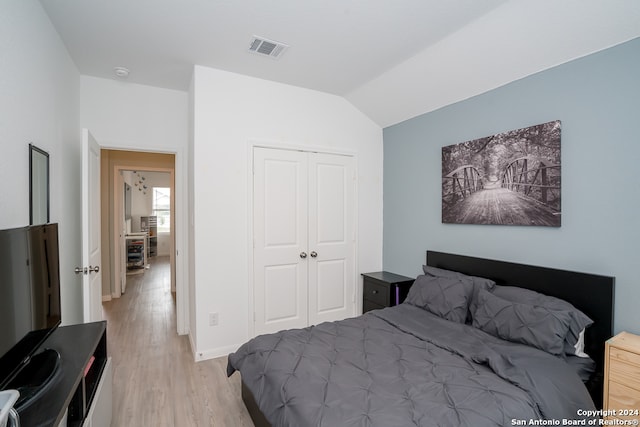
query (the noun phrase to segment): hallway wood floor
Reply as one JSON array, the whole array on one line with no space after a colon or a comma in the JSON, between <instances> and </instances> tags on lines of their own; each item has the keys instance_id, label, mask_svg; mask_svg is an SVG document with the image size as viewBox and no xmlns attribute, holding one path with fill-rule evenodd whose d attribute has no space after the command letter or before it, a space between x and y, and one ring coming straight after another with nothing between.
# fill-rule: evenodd
<instances>
[{"instance_id":1,"label":"hallway wood floor","mask_svg":"<svg viewBox=\"0 0 640 427\"><path fill-rule=\"evenodd\" d=\"M107 322L107 347L113 363L113 426L159 427L208 426L223 427L254 426L240 397L240 379L238 373L227 379L226 372L226 357L195 363L192 356L188 337L176 335L175 297L170 290L170 269L168 257L154 257L144 274L128 275L126 293L120 298L102 304Z\"/></svg>"}]
</instances>

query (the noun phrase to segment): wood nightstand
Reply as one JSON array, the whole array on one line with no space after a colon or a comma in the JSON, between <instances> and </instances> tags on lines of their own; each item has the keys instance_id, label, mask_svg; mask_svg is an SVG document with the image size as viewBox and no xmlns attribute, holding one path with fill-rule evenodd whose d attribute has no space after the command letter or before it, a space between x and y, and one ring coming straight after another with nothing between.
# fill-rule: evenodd
<instances>
[{"instance_id":1,"label":"wood nightstand","mask_svg":"<svg viewBox=\"0 0 640 427\"><path fill-rule=\"evenodd\" d=\"M625 332L622 332L606 341L605 348L605 368L603 410L615 410L615 416L609 417L624 420L640 420L640 336Z\"/></svg>"},{"instance_id":2,"label":"wood nightstand","mask_svg":"<svg viewBox=\"0 0 640 427\"><path fill-rule=\"evenodd\" d=\"M409 290L415 279L384 271L379 272L363 273L363 314L368 311L397 305L403 302L407 295Z\"/></svg>"}]
</instances>

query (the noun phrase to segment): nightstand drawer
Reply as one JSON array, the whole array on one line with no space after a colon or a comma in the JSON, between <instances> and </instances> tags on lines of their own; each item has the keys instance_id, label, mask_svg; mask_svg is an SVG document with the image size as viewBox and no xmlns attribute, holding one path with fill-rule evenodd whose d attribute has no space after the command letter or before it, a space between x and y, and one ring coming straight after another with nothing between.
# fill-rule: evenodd
<instances>
[{"instance_id":1,"label":"nightstand drawer","mask_svg":"<svg viewBox=\"0 0 640 427\"><path fill-rule=\"evenodd\" d=\"M387 306L383 306L370 301L371 300L365 299L363 301L363 313L365 313L369 311L374 310L385 308Z\"/></svg>"},{"instance_id":2,"label":"nightstand drawer","mask_svg":"<svg viewBox=\"0 0 640 427\"><path fill-rule=\"evenodd\" d=\"M622 383L629 387L640 390L640 366L635 365L621 361L621 359L614 358L613 354L615 350L620 353L625 353L621 356L633 356L637 357L639 356L625 351L614 349L610 349L609 379L615 382Z\"/></svg>"},{"instance_id":3,"label":"nightstand drawer","mask_svg":"<svg viewBox=\"0 0 640 427\"><path fill-rule=\"evenodd\" d=\"M640 354L635 353L618 348L612 347L610 350L610 357L612 362L615 360L637 365L639 372L640 370Z\"/></svg>"},{"instance_id":4,"label":"nightstand drawer","mask_svg":"<svg viewBox=\"0 0 640 427\"><path fill-rule=\"evenodd\" d=\"M640 418L636 412L640 407L640 336L626 332L621 332L605 342L604 400L604 410L628 410L631 416L627 417L618 412L612 417L629 420L635 420Z\"/></svg>"},{"instance_id":5,"label":"nightstand drawer","mask_svg":"<svg viewBox=\"0 0 640 427\"><path fill-rule=\"evenodd\" d=\"M381 306L385 307L389 306L389 287L382 284L379 284L369 280L365 280L363 286L363 298Z\"/></svg>"},{"instance_id":6,"label":"nightstand drawer","mask_svg":"<svg viewBox=\"0 0 640 427\"><path fill-rule=\"evenodd\" d=\"M628 387L613 381L609 381L609 396L607 409L612 409L617 411L624 410L637 411L640 407L640 391ZM638 419L639 417L632 412L633 415L628 417L622 416L618 412L615 417L621 419Z\"/></svg>"}]
</instances>

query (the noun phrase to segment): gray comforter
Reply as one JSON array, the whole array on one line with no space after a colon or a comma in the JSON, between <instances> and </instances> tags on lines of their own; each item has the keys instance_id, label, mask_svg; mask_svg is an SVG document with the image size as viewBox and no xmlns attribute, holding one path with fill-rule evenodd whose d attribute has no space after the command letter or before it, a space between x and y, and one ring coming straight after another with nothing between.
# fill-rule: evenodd
<instances>
[{"instance_id":1,"label":"gray comforter","mask_svg":"<svg viewBox=\"0 0 640 427\"><path fill-rule=\"evenodd\" d=\"M229 356L228 375L240 370L243 381L253 394L262 412L273 426L303 427L308 426L375 426L386 427L417 426L473 426L514 425L520 420L555 419L579 420L578 409L594 410L592 400L576 373L562 360L534 348L500 340L470 326L446 321L408 303L394 307L370 312L360 317L256 337Z\"/></svg>"}]
</instances>

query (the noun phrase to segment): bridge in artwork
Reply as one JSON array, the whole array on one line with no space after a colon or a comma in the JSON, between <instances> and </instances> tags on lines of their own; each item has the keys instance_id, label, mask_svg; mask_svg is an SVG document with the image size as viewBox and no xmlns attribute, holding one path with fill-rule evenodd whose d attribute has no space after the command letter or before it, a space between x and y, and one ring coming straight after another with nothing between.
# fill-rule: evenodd
<instances>
[{"instance_id":1,"label":"bridge in artwork","mask_svg":"<svg viewBox=\"0 0 640 427\"><path fill-rule=\"evenodd\" d=\"M523 156L509 161L501 172L499 178L492 180L482 175L481 168L470 164L459 167L443 176L443 223L482 224L559 226L561 217L560 204L560 165L550 160L533 156Z\"/></svg>"}]
</instances>

